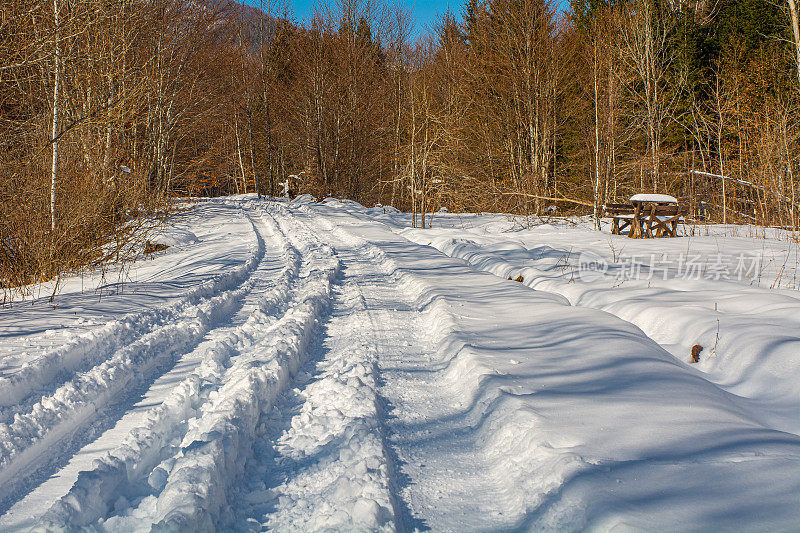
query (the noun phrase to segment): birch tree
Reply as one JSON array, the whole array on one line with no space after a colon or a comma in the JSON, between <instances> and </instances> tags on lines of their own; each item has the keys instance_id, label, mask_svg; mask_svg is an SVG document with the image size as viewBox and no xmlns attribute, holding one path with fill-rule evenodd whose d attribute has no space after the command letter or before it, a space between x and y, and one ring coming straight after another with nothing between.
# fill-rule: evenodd
<instances>
[{"instance_id":1,"label":"birch tree","mask_svg":"<svg viewBox=\"0 0 800 533\"><path fill-rule=\"evenodd\" d=\"M56 216L55 212L57 177L58 155L58 133L60 74L61 69L60 44L60 33L59 8L58 0L53 0L54 16L54 70L52 118L52 152L51 171L50 194L50 211L51 231L55 232L56 224Z\"/></svg>"}]
</instances>

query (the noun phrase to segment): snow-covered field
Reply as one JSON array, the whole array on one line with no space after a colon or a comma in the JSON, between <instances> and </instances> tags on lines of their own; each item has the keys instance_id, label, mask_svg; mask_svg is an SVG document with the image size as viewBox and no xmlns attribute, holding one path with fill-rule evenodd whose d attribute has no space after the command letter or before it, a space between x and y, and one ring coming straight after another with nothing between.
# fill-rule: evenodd
<instances>
[{"instance_id":1,"label":"snow-covered field","mask_svg":"<svg viewBox=\"0 0 800 533\"><path fill-rule=\"evenodd\" d=\"M157 238L171 248L116 272L67 280L53 306L46 286L40 297L0 310L0 529L124 531L491 530L796 530L800 521L800 265L797 242L786 232L734 226L689 228L690 237L637 241L592 230L586 220L530 221L497 215L436 214L432 229L410 229L410 216L388 208L367 209L346 200L269 202L243 196L197 202ZM702 345L698 364L691 363L690 349Z\"/></svg>"}]
</instances>

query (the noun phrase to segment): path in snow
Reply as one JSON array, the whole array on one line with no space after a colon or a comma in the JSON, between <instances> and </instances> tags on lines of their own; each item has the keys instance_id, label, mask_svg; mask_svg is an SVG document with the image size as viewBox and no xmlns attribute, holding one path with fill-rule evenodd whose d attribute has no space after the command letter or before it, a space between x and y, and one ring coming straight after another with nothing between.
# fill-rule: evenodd
<instances>
[{"instance_id":1,"label":"path in snow","mask_svg":"<svg viewBox=\"0 0 800 533\"><path fill-rule=\"evenodd\" d=\"M98 531L316 530L719 529L791 529L800 519L800 438L765 426L728 394L682 365L634 325L602 311L571 306L566 298L480 272L429 247L411 243L352 204L269 203L244 197L211 201L196 210L198 233L222 238L213 209L240 213L229 233L249 244L249 256L219 273L211 269L196 291L94 329L93 334L50 358L66 364L67 372L53 372L44 357L13 359L32 366L0 423L0 485L5 500L0 529L13 530L35 525L54 530L90 527ZM182 250L176 250L152 261L179 275Z\"/></svg>"},{"instance_id":2,"label":"path in snow","mask_svg":"<svg viewBox=\"0 0 800 533\"><path fill-rule=\"evenodd\" d=\"M380 248L352 234L376 229L340 215L336 222L340 228L349 228L351 240L360 241L369 251L370 259L392 273L392 278L379 285L372 283L363 291L374 314L383 317L372 322L383 326L378 330L382 348L378 360L386 409L388 435L397 467L398 494L406 513L400 524L409 529L486 530L503 526L504 480L493 475L490 458L475 447L463 416L464 398L445 378L442 371L446 366L437 354L440 315L430 309L421 312L419 297L424 285L389 255L399 252L405 243L384 243ZM390 244L390 253L386 251L385 244Z\"/></svg>"}]
</instances>

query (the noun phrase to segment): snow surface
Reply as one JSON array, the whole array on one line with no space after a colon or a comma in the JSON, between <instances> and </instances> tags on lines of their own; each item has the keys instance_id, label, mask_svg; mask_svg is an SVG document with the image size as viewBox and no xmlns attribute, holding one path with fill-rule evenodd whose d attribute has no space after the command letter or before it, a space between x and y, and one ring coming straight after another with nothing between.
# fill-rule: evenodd
<instances>
[{"instance_id":1,"label":"snow surface","mask_svg":"<svg viewBox=\"0 0 800 533\"><path fill-rule=\"evenodd\" d=\"M425 530L793 530L800 521L800 306L797 242L782 231L730 226L687 228L688 237L642 242L591 230L588 220L534 221L503 216L436 213L432 229L410 229L410 216L384 205L368 209L351 201L302 197L292 202L269 202L246 195L197 202L155 238L170 249L119 269L67 280L52 306L45 286L41 297L0 311L0 530L188 531ZM688 257L702 257L704 270L698 278L684 276ZM732 275L746 253L760 258L745 276ZM699 364L690 364L690 347L703 345Z\"/></svg>"},{"instance_id":2,"label":"snow surface","mask_svg":"<svg viewBox=\"0 0 800 533\"><path fill-rule=\"evenodd\" d=\"M655 194L642 193L634 195L630 198L630 201L656 202L667 203L678 203L678 200L674 197L669 195L659 194Z\"/></svg>"}]
</instances>

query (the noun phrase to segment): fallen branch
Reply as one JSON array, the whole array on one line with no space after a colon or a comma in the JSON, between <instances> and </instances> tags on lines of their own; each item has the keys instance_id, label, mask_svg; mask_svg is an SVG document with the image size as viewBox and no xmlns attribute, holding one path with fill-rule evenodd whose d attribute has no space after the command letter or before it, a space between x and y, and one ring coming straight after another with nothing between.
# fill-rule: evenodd
<instances>
[{"instance_id":1,"label":"fallen branch","mask_svg":"<svg viewBox=\"0 0 800 533\"><path fill-rule=\"evenodd\" d=\"M532 198L551 201L560 202L566 202L584 206L593 207L594 204L578 200L576 200L564 197L565 198L558 198L535 195L529 193L517 192L501 192L502 195L508 195L523 196L527 198Z\"/></svg>"}]
</instances>

